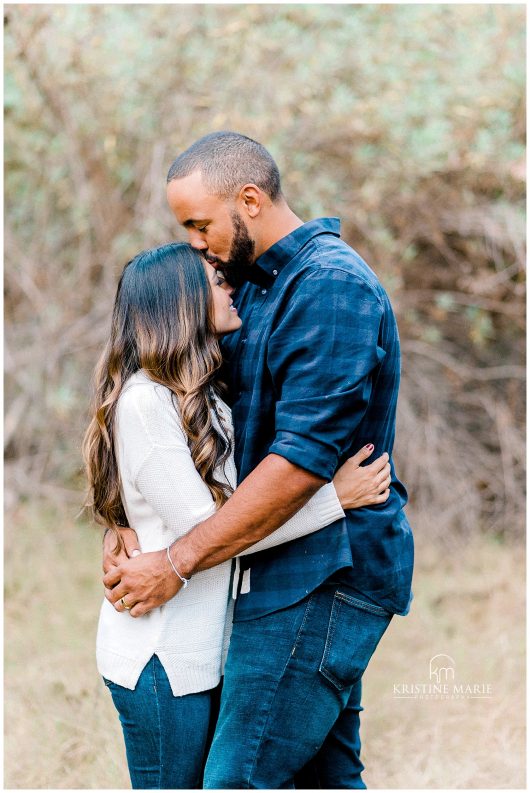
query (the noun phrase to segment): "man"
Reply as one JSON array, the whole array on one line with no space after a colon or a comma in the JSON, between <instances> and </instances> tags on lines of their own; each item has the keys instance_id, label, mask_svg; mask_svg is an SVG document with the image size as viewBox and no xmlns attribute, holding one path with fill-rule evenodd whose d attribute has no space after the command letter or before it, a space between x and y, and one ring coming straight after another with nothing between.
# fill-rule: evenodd
<instances>
[{"instance_id":1,"label":"man","mask_svg":"<svg viewBox=\"0 0 530 793\"><path fill-rule=\"evenodd\" d=\"M176 159L168 173L167 198L175 217L187 230L191 244L239 290L234 299L243 322L242 329L224 340L223 350L228 367L235 432L235 455L240 485L221 510L170 546L171 565L164 552L144 554L120 563L104 576L108 599L121 611L124 596L137 617L174 596L188 577L231 557L276 529L306 502L352 452L372 440L375 454L392 453L400 362L398 331L388 297L370 267L340 237L338 219L330 218L303 223L288 206L282 194L278 169L269 153L257 142L233 132L217 132L200 139ZM359 727L361 677L393 614L406 614L409 608L413 557L412 533L403 511L407 496L392 467L391 495L384 504L362 509L312 535L244 559L218 724L205 772L206 788L278 788L287 787L362 788Z\"/></svg>"}]
</instances>

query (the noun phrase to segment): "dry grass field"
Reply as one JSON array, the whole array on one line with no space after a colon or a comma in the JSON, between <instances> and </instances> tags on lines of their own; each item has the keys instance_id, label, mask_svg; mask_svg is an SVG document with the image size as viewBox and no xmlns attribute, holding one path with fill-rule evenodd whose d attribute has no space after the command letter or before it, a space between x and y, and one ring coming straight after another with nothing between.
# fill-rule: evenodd
<instances>
[{"instance_id":1,"label":"dry grass field","mask_svg":"<svg viewBox=\"0 0 530 793\"><path fill-rule=\"evenodd\" d=\"M371 788L523 788L525 784L524 701L524 553L522 547L506 547L489 540L472 541L452 552L437 550L418 535L414 604L407 619L395 618L366 675L363 728L365 780ZM129 787L119 725L109 697L97 674L94 659L95 630L100 601L98 534L89 527L28 504L6 520L5 537L5 788L77 789ZM395 686L429 684L429 660L441 652L454 659L454 684L491 685L491 699L395 699Z\"/></svg>"}]
</instances>

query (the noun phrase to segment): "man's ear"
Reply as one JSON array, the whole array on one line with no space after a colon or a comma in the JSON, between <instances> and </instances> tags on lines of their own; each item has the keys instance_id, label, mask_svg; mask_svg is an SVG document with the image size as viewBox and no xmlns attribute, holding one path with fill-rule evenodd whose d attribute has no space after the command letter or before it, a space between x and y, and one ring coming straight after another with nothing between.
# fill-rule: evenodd
<instances>
[{"instance_id":1,"label":"man's ear","mask_svg":"<svg viewBox=\"0 0 530 793\"><path fill-rule=\"evenodd\" d=\"M242 187L238 197L243 211L245 211L250 218L255 218L261 211L263 204L264 195L260 188L251 182Z\"/></svg>"}]
</instances>

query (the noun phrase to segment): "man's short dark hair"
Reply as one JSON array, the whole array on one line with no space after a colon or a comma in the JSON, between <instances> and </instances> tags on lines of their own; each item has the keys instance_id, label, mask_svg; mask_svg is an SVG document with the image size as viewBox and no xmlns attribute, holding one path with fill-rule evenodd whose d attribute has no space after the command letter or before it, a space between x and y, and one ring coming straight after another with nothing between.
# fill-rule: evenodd
<instances>
[{"instance_id":1,"label":"man's short dark hair","mask_svg":"<svg viewBox=\"0 0 530 793\"><path fill-rule=\"evenodd\" d=\"M246 136L230 131L221 131L206 135L194 143L174 160L168 172L167 182L185 177L198 170L201 171L207 189L225 199L233 197L246 183L253 183L266 193L274 203L281 195L280 173L274 159L261 144Z\"/></svg>"}]
</instances>

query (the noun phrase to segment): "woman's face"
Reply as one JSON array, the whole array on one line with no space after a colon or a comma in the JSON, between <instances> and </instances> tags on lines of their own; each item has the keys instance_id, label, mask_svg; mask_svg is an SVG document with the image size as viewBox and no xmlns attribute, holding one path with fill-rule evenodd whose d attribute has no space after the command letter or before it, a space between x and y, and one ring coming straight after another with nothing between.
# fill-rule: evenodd
<instances>
[{"instance_id":1,"label":"woman's face","mask_svg":"<svg viewBox=\"0 0 530 793\"><path fill-rule=\"evenodd\" d=\"M231 295L233 291L219 274L214 267L205 262L204 264L209 282L211 287L213 307L214 329L219 336L236 331L241 327L242 321L238 315L237 310L232 304L232 299Z\"/></svg>"}]
</instances>

